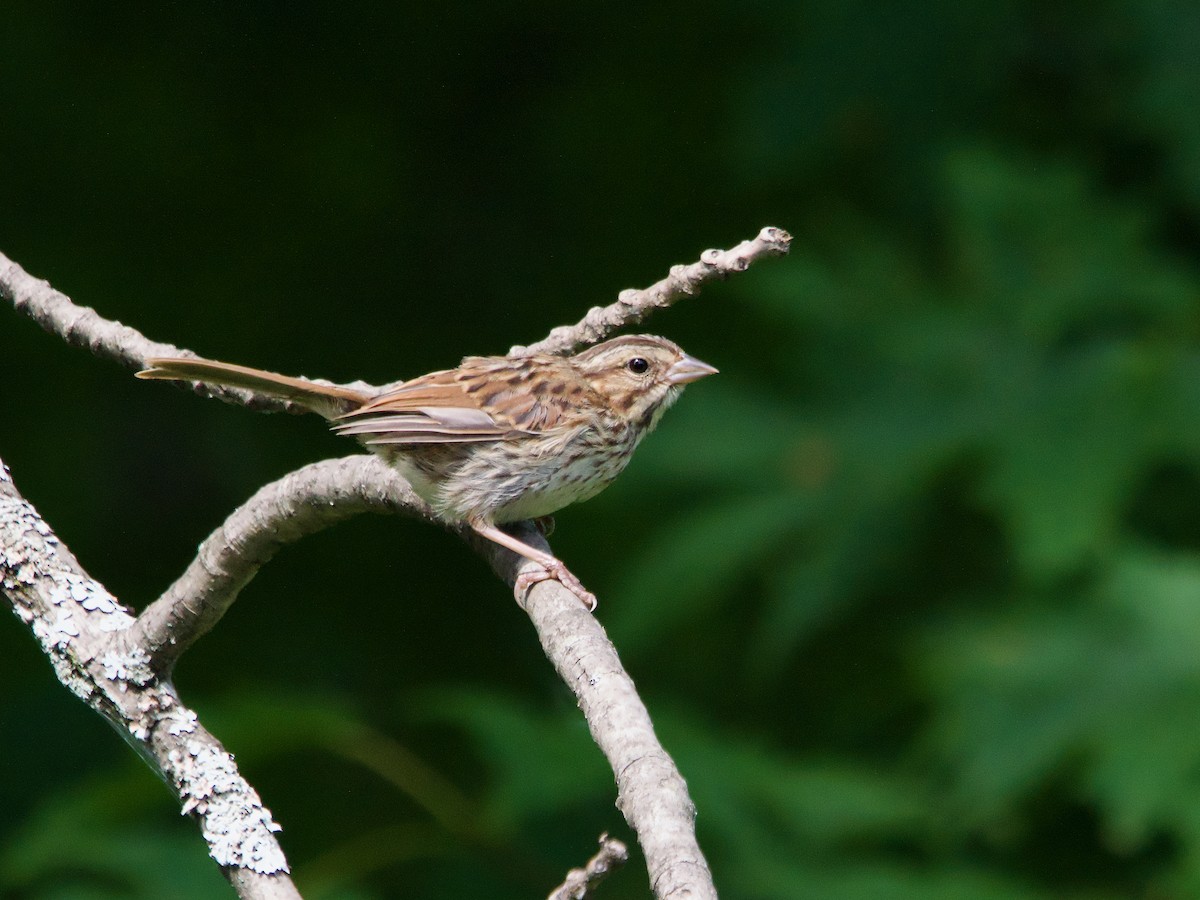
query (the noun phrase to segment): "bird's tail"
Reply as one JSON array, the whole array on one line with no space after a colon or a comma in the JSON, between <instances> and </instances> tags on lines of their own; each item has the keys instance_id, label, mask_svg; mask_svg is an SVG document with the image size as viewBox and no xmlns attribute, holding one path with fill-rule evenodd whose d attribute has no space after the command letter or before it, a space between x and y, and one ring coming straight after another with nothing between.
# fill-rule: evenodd
<instances>
[{"instance_id":1,"label":"bird's tail","mask_svg":"<svg viewBox=\"0 0 1200 900\"><path fill-rule=\"evenodd\" d=\"M147 368L137 373L137 378L157 380L196 381L214 385L248 389L295 402L329 419L334 418L363 405L370 399L368 394L348 388L326 385L243 366L198 358L150 358L146 360Z\"/></svg>"}]
</instances>

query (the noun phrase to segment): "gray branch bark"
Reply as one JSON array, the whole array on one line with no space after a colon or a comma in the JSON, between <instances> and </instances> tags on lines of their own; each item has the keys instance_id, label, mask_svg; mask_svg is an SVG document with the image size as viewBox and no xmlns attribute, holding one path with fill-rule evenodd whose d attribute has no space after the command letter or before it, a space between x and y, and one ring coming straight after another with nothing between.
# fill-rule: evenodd
<instances>
[{"instance_id":1,"label":"gray branch bark","mask_svg":"<svg viewBox=\"0 0 1200 900\"><path fill-rule=\"evenodd\" d=\"M434 520L431 512L400 475L374 456L360 455L310 464L259 490L201 544L197 557L165 593L144 610L124 635L129 645L143 648L156 672L167 673L186 649L217 623L251 579L282 547L340 521L365 512L402 514Z\"/></svg>"},{"instance_id":2,"label":"gray branch bark","mask_svg":"<svg viewBox=\"0 0 1200 900\"><path fill-rule=\"evenodd\" d=\"M548 337L532 345L511 347L509 356L522 356L537 353L565 354L582 345L598 342L619 328L640 322L655 309L666 308L684 297L695 295L705 283L744 271L757 260L768 257L786 255L792 239L789 233L777 227L767 226L754 238L742 242L728 250L710 249L704 252L697 263L673 266L665 278L644 289L626 289L619 294L616 302L605 307L592 307L581 321L571 326L562 326L552 329Z\"/></svg>"},{"instance_id":3,"label":"gray branch bark","mask_svg":"<svg viewBox=\"0 0 1200 900\"><path fill-rule=\"evenodd\" d=\"M274 833L279 827L238 772L232 757L179 700L169 675L179 655L216 623L259 569L284 545L361 512L398 513L431 519L430 512L401 477L375 456L357 456L309 465L259 490L202 544L198 556L178 580L136 619L88 575L16 489L6 469L0 468L0 586L38 639L64 685L108 719L177 792L184 812L198 821L210 852L243 898L298 898ZM596 741L615 772L619 807L643 847L656 897L715 899L715 886L694 834L695 811L680 773L655 736L649 714L599 622L557 581L542 581L517 599L533 623L547 657L576 696ZM645 289L624 291L612 306L592 309L578 324L554 329L545 340L510 353L567 353L697 291L705 282L744 270L757 259L786 253L791 237L778 228L764 228L757 237L726 251L709 250L694 264L673 267L668 277ZM136 371L152 356L193 356L192 352L150 340L139 332L80 307L0 253L0 294L56 336ZM468 531L460 532L512 589L522 569L536 565ZM260 411L302 411L290 403L245 390L199 385L196 392ZM550 550L540 531L526 525L518 536L534 546ZM358 381L347 386L371 392L372 386Z\"/></svg>"},{"instance_id":4,"label":"gray branch bark","mask_svg":"<svg viewBox=\"0 0 1200 900\"><path fill-rule=\"evenodd\" d=\"M19 493L6 466L0 460L0 586L48 656L61 683L108 720L177 793L183 811L197 822L214 859L238 889L239 896L256 900L291 900L300 896L289 879L287 861L273 834L280 829L252 787L242 778L231 755L180 700L171 682L157 677L144 650L120 640L135 619L103 586L90 577L35 509Z\"/></svg>"},{"instance_id":5,"label":"gray branch bark","mask_svg":"<svg viewBox=\"0 0 1200 900\"><path fill-rule=\"evenodd\" d=\"M628 860L628 851L624 843L603 833L599 839L600 849L587 863L584 867L570 870L562 884L549 894L548 900L584 900L593 895L604 879Z\"/></svg>"}]
</instances>

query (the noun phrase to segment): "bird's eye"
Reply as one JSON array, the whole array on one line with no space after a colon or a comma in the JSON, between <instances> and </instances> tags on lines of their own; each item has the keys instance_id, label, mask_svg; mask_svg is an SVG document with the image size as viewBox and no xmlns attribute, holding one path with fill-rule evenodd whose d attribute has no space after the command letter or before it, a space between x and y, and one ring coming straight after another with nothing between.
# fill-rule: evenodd
<instances>
[{"instance_id":1,"label":"bird's eye","mask_svg":"<svg viewBox=\"0 0 1200 900\"><path fill-rule=\"evenodd\" d=\"M628 370L635 374L643 374L647 372L650 366L649 362L645 359L640 357L634 357L628 361L627 366Z\"/></svg>"}]
</instances>

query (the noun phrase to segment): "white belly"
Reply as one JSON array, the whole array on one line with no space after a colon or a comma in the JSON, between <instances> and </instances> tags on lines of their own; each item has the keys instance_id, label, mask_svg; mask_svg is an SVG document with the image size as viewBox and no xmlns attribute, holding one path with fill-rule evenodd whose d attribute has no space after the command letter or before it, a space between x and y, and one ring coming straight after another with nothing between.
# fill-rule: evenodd
<instances>
[{"instance_id":1,"label":"white belly","mask_svg":"<svg viewBox=\"0 0 1200 900\"><path fill-rule=\"evenodd\" d=\"M479 518L501 524L549 515L569 505L595 496L616 478L630 458L632 447L624 452L601 451L597 437L588 432L568 437L561 446L548 448L540 458L529 455L529 445L515 442L492 445L487 452L469 454L453 477L436 486L427 483L413 487L424 497L423 489L432 489L432 496L426 498L442 517L451 521Z\"/></svg>"}]
</instances>

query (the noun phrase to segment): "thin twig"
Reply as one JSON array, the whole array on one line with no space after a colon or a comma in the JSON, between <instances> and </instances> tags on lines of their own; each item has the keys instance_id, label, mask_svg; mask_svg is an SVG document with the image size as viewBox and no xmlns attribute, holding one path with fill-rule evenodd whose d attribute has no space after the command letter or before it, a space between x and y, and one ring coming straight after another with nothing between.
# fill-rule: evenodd
<instances>
[{"instance_id":1,"label":"thin twig","mask_svg":"<svg viewBox=\"0 0 1200 900\"><path fill-rule=\"evenodd\" d=\"M602 834L599 839L600 849L583 867L570 870L562 884L549 894L548 900L586 900L606 877L628 860L628 851L624 843L611 837L607 834Z\"/></svg>"},{"instance_id":2,"label":"thin twig","mask_svg":"<svg viewBox=\"0 0 1200 900\"><path fill-rule=\"evenodd\" d=\"M667 277L643 289L626 289L620 293L616 302L605 307L592 307L581 321L571 326L562 326L552 329L548 337L529 346L513 346L509 352L509 356L523 356L538 353L567 354L579 346L600 341L619 328L640 322L655 309L668 307L683 297L695 295L705 283L744 271L757 259L787 254L792 238L787 231L768 225L755 237L727 250L711 249L704 252L697 263L673 266Z\"/></svg>"},{"instance_id":3,"label":"thin twig","mask_svg":"<svg viewBox=\"0 0 1200 900\"><path fill-rule=\"evenodd\" d=\"M79 306L44 280L32 276L14 261L0 252L0 296L12 303L17 311L29 316L46 330L72 345L87 348L97 356L111 360L134 372L147 367L146 360L155 357L197 357L193 351L179 348L174 345L150 340L134 328L103 318L90 307ZM263 412L285 412L301 414L311 412L307 408L280 398L244 389L196 383L190 386L195 393ZM372 392L377 388L362 381L339 386ZM322 379L309 379L320 384L334 384Z\"/></svg>"}]
</instances>

